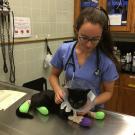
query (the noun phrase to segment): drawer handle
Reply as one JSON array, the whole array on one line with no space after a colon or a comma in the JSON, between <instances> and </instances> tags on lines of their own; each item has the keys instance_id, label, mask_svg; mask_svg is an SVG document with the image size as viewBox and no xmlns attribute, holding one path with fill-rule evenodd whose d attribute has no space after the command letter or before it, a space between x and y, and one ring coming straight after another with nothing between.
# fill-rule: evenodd
<instances>
[{"instance_id":1,"label":"drawer handle","mask_svg":"<svg viewBox=\"0 0 135 135\"><path fill-rule=\"evenodd\" d=\"M134 79L135 79L135 76L130 75L129 78Z\"/></svg>"},{"instance_id":2,"label":"drawer handle","mask_svg":"<svg viewBox=\"0 0 135 135\"><path fill-rule=\"evenodd\" d=\"M128 88L129 87L135 88L135 84L128 84Z\"/></svg>"}]
</instances>

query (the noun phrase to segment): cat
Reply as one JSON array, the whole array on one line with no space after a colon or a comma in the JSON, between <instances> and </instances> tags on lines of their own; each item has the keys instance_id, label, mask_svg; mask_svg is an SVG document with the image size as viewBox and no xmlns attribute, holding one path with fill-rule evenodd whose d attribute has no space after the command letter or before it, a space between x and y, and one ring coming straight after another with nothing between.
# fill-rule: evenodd
<instances>
[{"instance_id":1,"label":"cat","mask_svg":"<svg viewBox=\"0 0 135 135\"><path fill-rule=\"evenodd\" d=\"M85 105L87 101L87 95L90 91L90 89L85 90L79 89L69 89L68 87L68 100L70 104L74 109L78 109Z\"/></svg>"},{"instance_id":2,"label":"cat","mask_svg":"<svg viewBox=\"0 0 135 135\"><path fill-rule=\"evenodd\" d=\"M55 100L55 93L52 91L48 90L46 91L42 91L44 92L37 93L33 95L32 96L30 100L31 100L31 102L29 110L34 110L32 111L36 110L37 107L45 106L49 111L49 113L51 113L56 114L62 118L67 119L69 115L73 115L73 111L69 112L65 112L65 110L64 109L60 109L60 104L56 104L54 98ZM85 90L79 89L67 89L68 93L68 98L67 96L68 101L72 108L78 109L85 105L85 104L87 101L87 95L90 91L90 89ZM19 117L32 119L34 117L30 114L28 113L23 113L19 111L19 106L16 111L16 115Z\"/></svg>"}]
</instances>

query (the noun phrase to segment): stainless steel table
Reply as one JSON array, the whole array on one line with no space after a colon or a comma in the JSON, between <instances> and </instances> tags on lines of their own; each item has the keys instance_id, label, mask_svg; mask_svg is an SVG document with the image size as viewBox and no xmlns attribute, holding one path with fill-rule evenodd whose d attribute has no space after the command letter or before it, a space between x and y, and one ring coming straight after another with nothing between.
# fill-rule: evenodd
<instances>
[{"instance_id":1,"label":"stainless steel table","mask_svg":"<svg viewBox=\"0 0 135 135\"><path fill-rule=\"evenodd\" d=\"M126 115L124 115L112 112L105 111L106 113L106 117L103 121L97 120L93 120L93 125L89 128L85 128L81 127L73 122L64 120L55 115L51 115L51 114L45 117L37 113L34 115L34 119L31 120L18 118L15 113L16 108L23 102L31 96L35 91L25 88L15 86L5 83L0 82L0 89L9 89L27 92L28 94L20 100L18 101L5 111L0 111L0 135L134 135L135 133L135 117Z\"/></svg>"}]
</instances>

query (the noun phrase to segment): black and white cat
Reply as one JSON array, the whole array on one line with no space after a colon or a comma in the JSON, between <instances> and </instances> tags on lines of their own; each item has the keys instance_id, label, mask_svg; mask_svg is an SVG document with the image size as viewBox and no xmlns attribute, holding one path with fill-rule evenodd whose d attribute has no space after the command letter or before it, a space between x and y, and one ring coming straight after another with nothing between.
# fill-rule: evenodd
<instances>
[{"instance_id":1,"label":"black and white cat","mask_svg":"<svg viewBox=\"0 0 135 135\"><path fill-rule=\"evenodd\" d=\"M70 115L73 115L73 111L67 112L66 113L65 109L60 109L61 104L56 104L54 100L55 99L55 95L53 91L48 90L43 92L42 92L32 95L32 96L30 100L31 100L30 107L29 111L33 111L36 110L37 107L45 106L49 111L49 113L53 113L58 115L63 118L68 119L66 118ZM88 96L88 94L90 91L90 89L85 90L79 89L67 89L68 93L67 99L72 108L77 109L78 109L82 107L86 104ZM28 113L23 113L19 111L19 108L17 108L16 113L17 116L25 118L33 118L33 116Z\"/></svg>"}]
</instances>

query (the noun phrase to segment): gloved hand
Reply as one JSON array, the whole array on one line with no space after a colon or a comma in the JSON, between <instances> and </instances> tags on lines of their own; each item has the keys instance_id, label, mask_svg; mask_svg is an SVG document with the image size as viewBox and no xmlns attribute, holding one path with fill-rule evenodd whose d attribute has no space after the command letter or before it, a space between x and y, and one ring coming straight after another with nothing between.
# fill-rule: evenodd
<instances>
[{"instance_id":1,"label":"gloved hand","mask_svg":"<svg viewBox=\"0 0 135 135\"><path fill-rule=\"evenodd\" d=\"M60 109L65 109L65 112L71 112L72 110L71 106L70 105L67 101L65 101L61 103L61 105Z\"/></svg>"}]
</instances>

